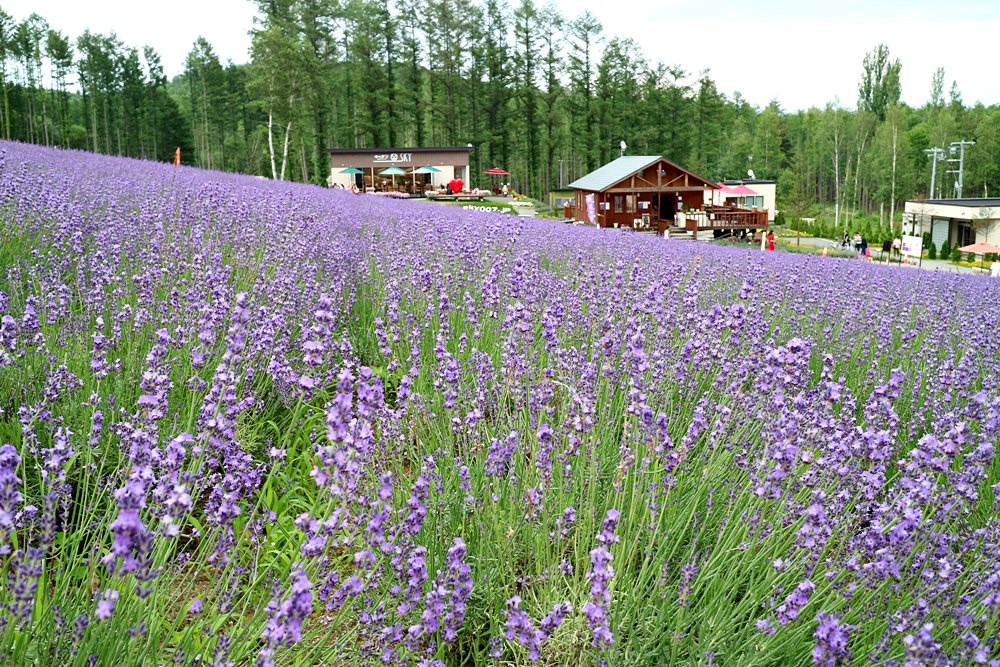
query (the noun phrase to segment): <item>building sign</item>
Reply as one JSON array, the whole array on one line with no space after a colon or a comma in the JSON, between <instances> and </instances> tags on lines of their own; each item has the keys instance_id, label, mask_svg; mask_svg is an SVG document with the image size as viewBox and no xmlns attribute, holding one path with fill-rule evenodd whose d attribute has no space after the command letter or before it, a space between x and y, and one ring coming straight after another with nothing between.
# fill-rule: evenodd
<instances>
[{"instance_id":1,"label":"building sign","mask_svg":"<svg viewBox=\"0 0 1000 667\"><path fill-rule=\"evenodd\" d=\"M920 258L922 253L922 237L918 236L913 236L905 235L902 237L901 250L901 254L911 257Z\"/></svg>"},{"instance_id":2,"label":"building sign","mask_svg":"<svg viewBox=\"0 0 1000 667\"><path fill-rule=\"evenodd\" d=\"M376 163L412 163L412 153L387 153L385 154L375 154L372 160Z\"/></svg>"}]
</instances>

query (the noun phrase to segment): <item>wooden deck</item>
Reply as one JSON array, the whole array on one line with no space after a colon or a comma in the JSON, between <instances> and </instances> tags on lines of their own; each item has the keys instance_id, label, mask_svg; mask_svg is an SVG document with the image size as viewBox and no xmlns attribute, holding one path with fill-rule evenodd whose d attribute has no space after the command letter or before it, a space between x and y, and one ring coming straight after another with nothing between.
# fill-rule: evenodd
<instances>
[{"instance_id":1,"label":"wooden deck","mask_svg":"<svg viewBox=\"0 0 1000 667\"><path fill-rule=\"evenodd\" d=\"M443 195L426 195L427 199L435 201L482 201L486 199L487 194L459 193L461 194Z\"/></svg>"},{"instance_id":2,"label":"wooden deck","mask_svg":"<svg viewBox=\"0 0 1000 667\"><path fill-rule=\"evenodd\" d=\"M768 226L768 210L748 209L724 205L708 205L700 210L685 211L685 228L689 231L694 233L703 230L762 229Z\"/></svg>"}]
</instances>

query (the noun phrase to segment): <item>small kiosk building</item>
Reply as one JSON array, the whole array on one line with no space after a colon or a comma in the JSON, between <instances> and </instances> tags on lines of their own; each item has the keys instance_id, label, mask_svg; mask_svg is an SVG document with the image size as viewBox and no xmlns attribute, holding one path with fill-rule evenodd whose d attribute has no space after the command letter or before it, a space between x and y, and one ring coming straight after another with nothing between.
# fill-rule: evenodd
<instances>
[{"instance_id":1,"label":"small kiosk building","mask_svg":"<svg viewBox=\"0 0 1000 667\"><path fill-rule=\"evenodd\" d=\"M767 226L767 212L722 205L707 205L717 185L660 156L622 156L570 184L574 192L574 219L602 227L628 228L653 231L664 235L670 227L678 227L694 234L703 230L716 231L763 228Z\"/></svg>"}]
</instances>

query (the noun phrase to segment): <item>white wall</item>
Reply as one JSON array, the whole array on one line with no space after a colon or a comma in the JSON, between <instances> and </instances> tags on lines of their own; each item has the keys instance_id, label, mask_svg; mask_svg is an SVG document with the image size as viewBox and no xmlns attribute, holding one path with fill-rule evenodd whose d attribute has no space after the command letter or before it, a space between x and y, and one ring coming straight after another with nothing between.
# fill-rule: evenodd
<instances>
[{"instance_id":1,"label":"white wall","mask_svg":"<svg viewBox=\"0 0 1000 667\"><path fill-rule=\"evenodd\" d=\"M976 243L989 243L993 245L1000 245L1000 220L994 220L989 224L978 227L976 231Z\"/></svg>"},{"instance_id":2,"label":"white wall","mask_svg":"<svg viewBox=\"0 0 1000 667\"><path fill-rule=\"evenodd\" d=\"M327 187L333 187L339 184L346 188L350 188L351 184L355 182L355 176L352 174L347 174L339 173L339 170L334 170L329 176L327 180Z\"/></svg>"},{"instance_id":3,"label":"white wall","mask_svg":"<svg viewBox=\"0 0 1000 667\"><path fill-rule=\"evenodd\" d=\"M433 185L438 186L448 183L455 178L455 170L454 166L441 166L433 165L441 171L438 173L431 174Z\"/></svg>"}]
</instances>

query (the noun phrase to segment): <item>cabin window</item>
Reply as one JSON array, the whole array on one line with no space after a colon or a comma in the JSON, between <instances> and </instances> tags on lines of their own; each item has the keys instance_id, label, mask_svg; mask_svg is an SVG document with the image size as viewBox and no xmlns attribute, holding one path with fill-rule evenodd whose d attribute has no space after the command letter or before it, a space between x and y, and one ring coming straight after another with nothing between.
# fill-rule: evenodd
<instances>
[{"instance_id":1,"label":"cabin window","mask_svg":"<svg viewBox=\"0 0 1000 667\"><path fill-rule=\"evenodd\" d=\"M626 212L631 213L635 212L635 202L636 198L635 195L626 195Z\"/></svg>"},{"instance_id":2,"label":"cabin window","mask_svg":"<svg viewBox=\"0 0 1000 667\"><path fill-rule=\"evenodd\" d=\"M614 213L623 213L623 196L617 194L614 198Z\"/></svg>"}]
</instances>

